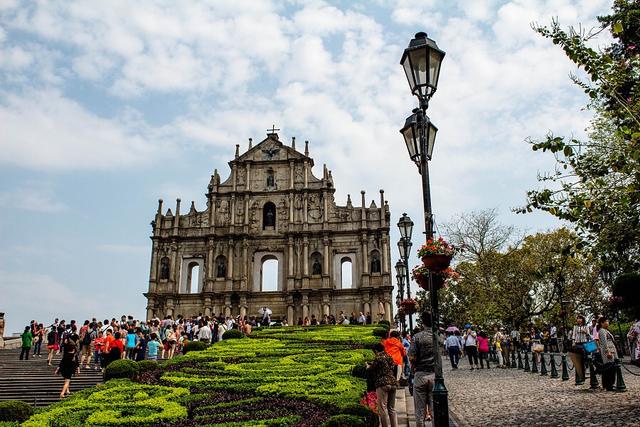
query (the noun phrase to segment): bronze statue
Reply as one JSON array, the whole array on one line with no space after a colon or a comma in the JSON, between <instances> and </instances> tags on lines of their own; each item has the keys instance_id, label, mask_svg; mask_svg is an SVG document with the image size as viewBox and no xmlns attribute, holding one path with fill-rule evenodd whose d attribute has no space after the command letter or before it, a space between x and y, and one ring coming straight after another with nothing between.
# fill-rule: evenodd
<instances>
[{"instance_id":1,"label":"bronze statue","mask_svg":"<svg viewBox=\"0 0 640 427\"><path fill-rule=\"evenodd\" d=\"M312 267L312 274L315 275L321 275L322 273L322 268L321 264L317 258L315 258Z\"/></svg>"}]
</instances>

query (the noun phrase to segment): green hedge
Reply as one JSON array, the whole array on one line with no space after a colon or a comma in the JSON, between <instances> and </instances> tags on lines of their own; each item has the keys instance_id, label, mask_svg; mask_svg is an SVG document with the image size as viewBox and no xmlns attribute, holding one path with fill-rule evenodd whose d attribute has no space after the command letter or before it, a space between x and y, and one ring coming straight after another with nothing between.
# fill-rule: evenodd
<instances>
[{"instance_id":1,"label":"green hedge","mask_svg":"<svg viewBox=\"0 0 640 427\"><path fill-rule=\"evenodd\" d=\"M138 370L138 374L142 374L141 373L155 370L159 368L157 361L153 360L141 360L137 362Z\"/></svg>"},{"instance_id":2,"label":"green hedge","mask_svg":"<svg viewBox=\"0 0 640 427\"><path fill-rule=\"evenodd\" d=\"M139 365L135 362L131 360L125 359L121 359L112 362L106 367L104 375L104 380L107 381L111 379L120 378L126 378L131 379L138 375L139 371Z\"/></svg>"},{"instance_id":3,"label":"green hedge","mask_svg":"<svg viewBox=\"0 0 640 427\"><path fill-rule=\"evenodd\" d=\"M388 337L389 331L386 329L382 328L378 328L373 331L373 335L380 338L384 338L383 339Z\"/></svg>"},{"instance_id":4,"label":"green hedge","mask_svg":"<svg viewBox=\"0 0 640 427\"><path fill-rule=\"evenodd\" d=\"M235 329L231 329L223 333L222 338L223 340L236 339L243 338L244 334L239 330Z\"/></svg>"},{"instance_id":5,"label":"green hedge","mask_svg":"<svg viewBox=\"0 0 640 427\"><path fill-rule=\"evenodd\" d=\"M22 401L16 400L9 400L5 401L0 401L0 421L15 422L21 422L26 420L32 415L34 411L32 407L28 404Z\"/></svg>"},{"instance_id":6,"label":"green hedge","mask_svg":"<svg viewBox=\"0 0 640 427\"><path fill-rule=\"evenodd\" d=\"M201 351L205 350L209 347L206 343L199 341L191 341L187 343L187 344L184 348L185 354L189 352L196 351Z\"/></svg>"},{"instance_id":7,"label":"green hedge","mask_svg":"<svg viewBox=\"0 0 640 427\"><path fill-rule=\"evenodd\" d=\"M352 415L344 414L340 414L331 417L324 422L320 427L367 427L366 422L360 417Z\"/></svg>"}]
</instances>

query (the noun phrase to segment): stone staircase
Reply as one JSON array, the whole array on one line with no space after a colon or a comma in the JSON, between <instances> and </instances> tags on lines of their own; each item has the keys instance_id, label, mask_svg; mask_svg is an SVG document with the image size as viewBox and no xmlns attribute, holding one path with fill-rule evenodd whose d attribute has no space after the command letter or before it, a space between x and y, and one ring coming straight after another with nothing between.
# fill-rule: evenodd
<instances>
[{"instance_id":1,"label":"stone staircase","mask_svg":"<svg viewBox=\"0 0 640 427\"><path fill-rule=\"evenodd\" d=\"M59 400L59 394L64 381L62 377L54 373L60 359L61 355L55 355L51 366L47 366L46 349L42 354L41 358L30 356L29 360L19 361L20 349L5 349L0 351L0 400L7 400L14 399L24 401L36 407L45 406ZM97 384L102 381L102 373L93 369L81 369L80 374L72 378L70 389L72 393Z\"/></svg>"}]
</instances>

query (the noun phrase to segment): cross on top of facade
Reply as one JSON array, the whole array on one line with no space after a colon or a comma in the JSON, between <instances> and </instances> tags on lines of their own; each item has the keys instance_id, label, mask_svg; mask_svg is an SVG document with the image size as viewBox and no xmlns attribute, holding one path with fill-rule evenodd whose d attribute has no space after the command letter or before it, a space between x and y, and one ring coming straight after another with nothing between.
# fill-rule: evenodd
<instances>
[{"instance_id":1,"label":"cross on top of facade","mask_svg":"<svg viewBox=\"0 0 640 427\"><path fill-rule=\"evenodd\" d=\"M275 124L274 126L273 124L271 129L267 129L267 131L266 131L268 135L275 134L276 132L281 130L279 128L275 128Z\"/></svg>"}]
</instances>

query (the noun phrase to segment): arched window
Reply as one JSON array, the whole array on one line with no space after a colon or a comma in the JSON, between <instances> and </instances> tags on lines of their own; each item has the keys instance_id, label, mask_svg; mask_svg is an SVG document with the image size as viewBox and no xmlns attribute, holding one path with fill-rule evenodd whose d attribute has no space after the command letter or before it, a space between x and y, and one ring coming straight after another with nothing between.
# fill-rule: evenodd
<instances>
[{"instance_id":1,"label":"arched window","mask_svg":"<svg viewBox=\"0 0 640 427\"><path fill-rule=\"evenodd\" d=\"M266 229L268 227L275 227L276 223L276 208L275 204L271 202L267 202L263 208L263 229Z\"/></svg>"},{"instance_id":2,"label":"arched window","mask_svg":"<svg viewBox=\"0 0 640 427\"><path fill-rule=\"evenodd\" d=\"M353 289L352 276L352 262L350 258L343 258L341 261L341 289Z\"/></svg>"},{"instance_id":3,"label":"arched window","mask_svg":"<svg viewBox=\"0 0 640 427\"><path fill-rule=\"evenodd\" d=\"M375 250L371 252L370 259L370 272L373 273L381 273L381 264L379 251Z\"/></svg>"},{"instance_id":4,"label":"arched window","mask_svg":"<svg viewBox=\"0 0 640 427\"><path fill-rule=\"evenodd\" d=\"M312 275L322 275L322 256L317 252L316 252L311 255L311 269Z\"/></svg>"},{"instance_id":5,"label":"arched window","mask_svg":"<svg viewBox=\"0 0 640 427\"><path fill-rule=\"evenodd\" d=\"M216 258L216 264L215 268L216 274L216 278L225 278L226 276L226 258L222 255L221 255Z\"/></svg>"},{"instance_id":6,"label":"arched window","mask_svg":"<svg viewBox=\"0 0 640 427\"><path fill-rule=\"evenodd\" d=\"M164 257L161 259L160 268L160 279L163 280L168 280L170 275L170 261L168 257Z\"/></svg>"},{"instance_id":7,"label":"arched window","mask_svg":"<svg viewBox=\"0 0 640 427\"><path fill-rule=\"evenodd\" d=\"M261 291L266 292L271 292L278 291L278 260L274 257L265 257L262 262L261 271Z\"/></svg>"},{"instance_id":8,"label":"arched window","mask_svg":"<svg viewBox=\"0 0 640 427\"><path fill-rule=\"evenodd\" d=\"M200 265L196 262L192 262L188 264L188 268L186 290L187 293L199 293L200 273Z\"/></svg>"}]
</instances>

